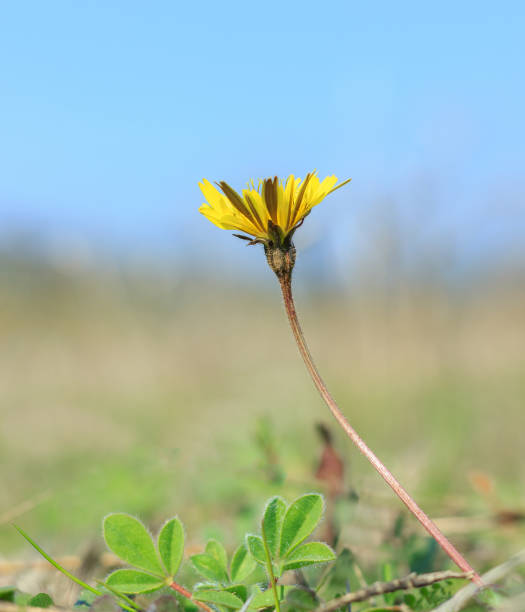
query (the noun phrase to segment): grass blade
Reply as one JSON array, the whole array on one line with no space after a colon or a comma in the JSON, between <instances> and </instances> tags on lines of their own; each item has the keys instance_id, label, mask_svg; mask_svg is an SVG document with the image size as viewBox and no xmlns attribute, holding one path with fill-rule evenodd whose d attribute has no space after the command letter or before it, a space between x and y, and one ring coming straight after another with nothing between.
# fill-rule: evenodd
<instances>
[{"instance_id":1,"label":"grass blade","mask_svg":"<svg viewBox=\"0 0 525 612\"><path fill-rule=\"evenodd\" d=\"M21 528L14 523L13 526L33 547L41 555L54 567L78 585L91 592L98 595L104 594L96 589L95 589L72 574L53 559Z\"/></svg>"}]
</instances>

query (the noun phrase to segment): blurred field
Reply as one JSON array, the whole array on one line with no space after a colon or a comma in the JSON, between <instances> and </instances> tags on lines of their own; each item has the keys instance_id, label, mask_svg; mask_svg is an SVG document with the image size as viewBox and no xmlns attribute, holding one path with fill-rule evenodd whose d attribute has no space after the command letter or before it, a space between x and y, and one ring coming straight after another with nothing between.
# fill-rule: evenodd
<instances>
[{"instance_id":1,"label":"blurred field","mask_svg":"<svg viewBox=\"0 0 525 612\"><path fill-rule=\"evenodd\" d=\"M289 497L319 487L313 477L321 446L313 428L317 421L332 423L303 368L287 326L277 287L258 290L209 282L169 281L153 275L120 275L102 271L74 275L32 260L2 263L0 315L0 455L2 490L0 501L0 559L33 559L33 553L8 523L15 520L55 555L80 553L99 537L102 515L113 510L137 513L153 526L175 513L185 521L190 545L198 547L209 535L219 535L232 547L245 529L254 529L266 496L279 493ZM525 545L523 523L501 526L490 521L501 510L525 511L524 415L525 397L525 287L521 279L500 279L463 289L446 289L444 285L408 285L395 292L366 289L347 291L303 289L297 294L298 310L321 372L352 423L426 509L442 523L478 567L494 564ZM337 432L336 445L347 463L347 484L359 497L359 502L348 500L339 507L343 543L354 548L364 560L381 558L385 536L401 507L373 471ZM273 429L276 439L273 453L286 478L272 482L260 439L263 428ZM409 529L424 537L409 519Z\"/></svg>"}]
</instances>

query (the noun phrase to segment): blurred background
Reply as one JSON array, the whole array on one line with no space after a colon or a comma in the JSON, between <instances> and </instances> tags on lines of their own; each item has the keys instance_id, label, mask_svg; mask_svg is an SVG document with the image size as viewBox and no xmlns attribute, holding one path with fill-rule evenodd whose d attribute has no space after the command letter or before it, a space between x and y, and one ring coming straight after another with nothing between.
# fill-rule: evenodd
<instances>
[{"instance_id":1,"label":"blurred background","mask_svg":"<svg viewBox=\"0 0 525 612\"><path fill-rule=\"evenodd\" d=\"M351 423L481 570L523 547L525 391L525 84L523 76L525 10L520 2L268 2L264 3L80 2L52 0L3 3L0 9L0 461L0 562L35 558L9 522L16 521L53 554L78 554L100 544L101 517L112 510L136 513L153 526L176 513L184 520L193 547L215 534L233 548L244 529L254 530L265 498L277 493L289 498L326 485L314 477L323 445L314 427L322 420L335 432L334 444L345 465L344 487L337 508L340 539L369 567L401 545L389 537L403 510L370 467L336 430L305 372L287 326L277 286L259 247L248 247L200 216L199 179L225 180L240 190L249 178L317 172L354 180L315 209L297 236L296 297L303 326L320 369ZM421 530L407 517L405 546L430 551ZM446 559L431 550L430 566L445 567Z\"/></svg>"}]
</instances>

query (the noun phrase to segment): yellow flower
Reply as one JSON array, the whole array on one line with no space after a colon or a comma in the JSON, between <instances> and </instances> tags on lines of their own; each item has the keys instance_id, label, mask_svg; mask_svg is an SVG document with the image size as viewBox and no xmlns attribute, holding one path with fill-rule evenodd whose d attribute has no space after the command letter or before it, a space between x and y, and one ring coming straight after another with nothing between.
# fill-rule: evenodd
<instances>
[{"instance_id":1,"label":"yellow flower","mask_svg":"<svg viewBox=\"0 0 525 612\"><path fill-rule=\"evenodd\" d=\"M220 191L204 178L199 186L207 202L198 209L209 220L222 229L241 231L254 238L234 234L240 238L249 240L251 244L261 243L268 246L278 246L291 243L293 234L313 208L332 192L348 183L351 179L338 184L336 176L328 176L321 182L315 172L307 174L304 181L291 175L285 180L280 180L276 177L259 180L257 189L252 180L240 195L224 181L219 182Z\"/></svg>"}]
</instances>

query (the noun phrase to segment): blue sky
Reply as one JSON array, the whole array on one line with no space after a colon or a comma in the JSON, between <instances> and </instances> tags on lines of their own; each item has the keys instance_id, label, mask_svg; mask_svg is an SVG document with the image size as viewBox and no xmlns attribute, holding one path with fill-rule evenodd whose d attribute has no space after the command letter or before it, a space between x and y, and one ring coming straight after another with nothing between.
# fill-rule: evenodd
<instances>
[{"instance_id":1,"label":"blue sky","mask_svg":"<svg viewBox=\"0 0 525 612\"><path fill-rule=\"evenodd\" d=\"M418 241L427 236L448 236L465 255L483 256L495 250L519 249L525 235L525 76L525 10L523 2L281 2L199 2L114 0L20 1L0 4L0 235L27 228L36 236L86 242L102 249L159 253L176 252L199 245L228 257L241 247L195 212L202 200L197 183L203 176L241 187L249 177L305 173L315 167L321 175L353 176L353 183L320 206L309 220L312 241L324 235L338 254L374 237L365 233L379 212L413 227Z\"/></svg>"}]
</instances>

